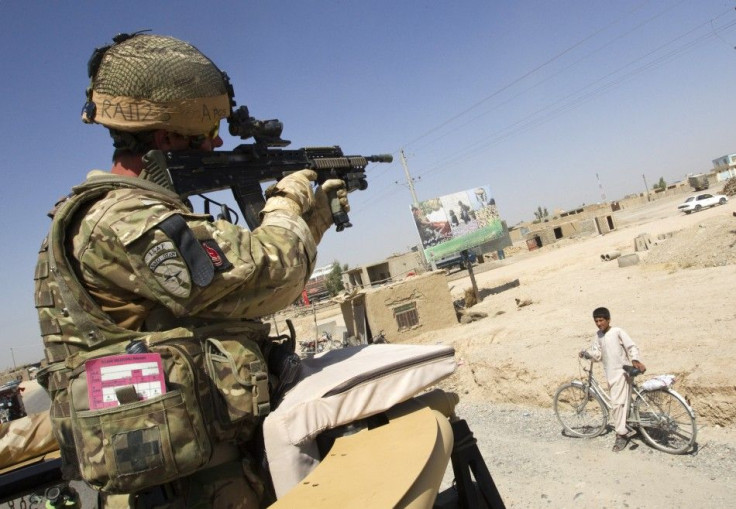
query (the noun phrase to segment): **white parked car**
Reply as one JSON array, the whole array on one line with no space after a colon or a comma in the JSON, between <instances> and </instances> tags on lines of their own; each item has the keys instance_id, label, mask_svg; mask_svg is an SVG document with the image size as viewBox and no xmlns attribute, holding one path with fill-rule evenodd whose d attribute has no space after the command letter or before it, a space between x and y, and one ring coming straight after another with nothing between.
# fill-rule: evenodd
<instances>
[{"instance_id":1,"label":"white parked car","mask_svg":"<svg viewBox=\"0 0 736 509\"><path fill-rule=\"evenodd\" d=\"M725 195L704 193L687 198L685 202L678 206L678 210L682 211L688 214L694 211L696 212L702 209L718 205L723 205L727 203L728 199Z\"/></svg>"}]
</instances>

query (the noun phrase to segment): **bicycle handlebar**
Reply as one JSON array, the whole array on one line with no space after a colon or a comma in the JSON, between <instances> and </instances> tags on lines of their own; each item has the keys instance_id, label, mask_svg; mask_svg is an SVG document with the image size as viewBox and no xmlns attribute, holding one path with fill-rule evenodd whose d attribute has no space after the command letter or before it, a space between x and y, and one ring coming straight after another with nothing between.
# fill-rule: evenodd
<instances>
[{"instance_id":1,"label":"bicycle handlebar","mask_svg":"<svg viewBox=\"0 0 736 509\"><path fill-rule=\"evenodd\" d=\"M642 371L637 368L633 366L628 365L624 365L623 368L626 373L631 377L636 377L637 375L642 374Z\"/></svg>"},{"instance_id":2,"label":"bicycle handlebar","mask_svg":"<svg viewBox=\"0 0 736 509\"><path fill-rule=\"evenodd\" d=\"M623 369L629 377L633 378L643 373L640 369L630 365L623 365ZM592 358L586 351L582 351L579 356L580 359L584 359L590 361L592 368L592 363L594 362Z\"/></svg>"}]
</instances>

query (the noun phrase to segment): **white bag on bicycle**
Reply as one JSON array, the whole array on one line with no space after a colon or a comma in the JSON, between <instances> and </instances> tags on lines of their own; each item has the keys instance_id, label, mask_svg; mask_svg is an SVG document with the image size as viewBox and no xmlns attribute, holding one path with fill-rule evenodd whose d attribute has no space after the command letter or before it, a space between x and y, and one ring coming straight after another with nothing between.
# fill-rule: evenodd
<instances>
[{"instance_id":1,"label":"white bag on bicycle","mask_svg":"<svg viewBox=\"0 0 736 509\"><path fill-rule=\"evenodd\" d=\"M644 382L640 385L640 389L644 391L654 391L671 387L675 382L676 379L674 375L668 375L660 375L648 380Z\"/></svg>"}]
</instances>

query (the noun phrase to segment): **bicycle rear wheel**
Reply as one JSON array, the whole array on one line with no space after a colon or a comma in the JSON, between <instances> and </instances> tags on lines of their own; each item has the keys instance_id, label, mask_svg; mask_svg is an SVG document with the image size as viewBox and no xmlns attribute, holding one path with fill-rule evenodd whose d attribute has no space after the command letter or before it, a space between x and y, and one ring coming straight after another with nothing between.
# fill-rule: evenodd
<instances>
[{"instance_id":1,"label":"bicycle rear wheel","mask_svg":"<svg viewBox=\"0 0 736 509\"><path fill-rule=\"evenodd\" d=\"M554 398L554 411L565 432L573 436L585 438L592 438L598 436L605 430L608 420L608 410L599 396L580 382L573 382L562 385L556 392Z\"/></svg>"},{"instance_id":2,"label":"bicycle rear wheel","mask_svg":"<svg viewBox=\"0 0 736 509\"><path fill-rule=\"evenodd\" d=\"M669 389L647 392L643 392L636 402L638 409L640 431L645 441L658 450L673 454L682 454L688 451L695 442L697 431L694 412L680 395L674 391Z\"/></svg>"}]
</instances>

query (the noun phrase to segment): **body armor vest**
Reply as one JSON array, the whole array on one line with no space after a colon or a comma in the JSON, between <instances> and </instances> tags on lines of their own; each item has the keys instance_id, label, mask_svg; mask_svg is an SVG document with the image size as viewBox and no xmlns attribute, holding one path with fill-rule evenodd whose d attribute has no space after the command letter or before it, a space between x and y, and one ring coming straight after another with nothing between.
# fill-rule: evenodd
<instances>
[{"instance_id":1,"label":"body armor vest","mask_svg":"<svg viewBox=\"0 0 736 509\"><path fill-rule=\"evenodd\" d=\"M182 206L178 196L159 186L141 179L108 175L92 177L82 184L74 188L72 194L58 204L51 213L53 221L49 234L42 244L35 272L35 300L47 360L50 365L79 357L91 351L120 344L136 337L136 332L119 327L103 311L82 286L68 258L66 232L75 219L76 214L83 206L101 198L110 191L121 188L130 188L156 192L160 200L169 202L176 207Z\"/></svg>"},{"instance_id":2,"label":"body armor vest","mask_svg":"<svg viewBox=\"0 0 736 509\"><path fill-rule=\"evenodd\" d=\"M50 232L41 247L35 275L35 297L48 366L38 372L38 380L52 398L50 415L63 460L62 470L66 479L82 478L102 491L129 493L177 478L205 467L211 458L214 443L249 440L260 418L269 412L269 392L265 358L261 351L268 338L269 325L250 321L222 323L204 327L177 327L155 332L128 330L115 324L83 287L69 259L67 232L85 206L115 189L130 188L155 193L158 200L180 209L184 206L176 194L141 178L128 178L105 174L89 178L54 208ZM115 414L90 408L84 362L93 358L126 353L125 348L133 340L141 340L151 352L161 354L168 392L162 396L129 404L121 399ZM155 454L130 451L130 445L142 439ZM136 454L136 462L123 461Z\"/></svg>"}]
</instances>

